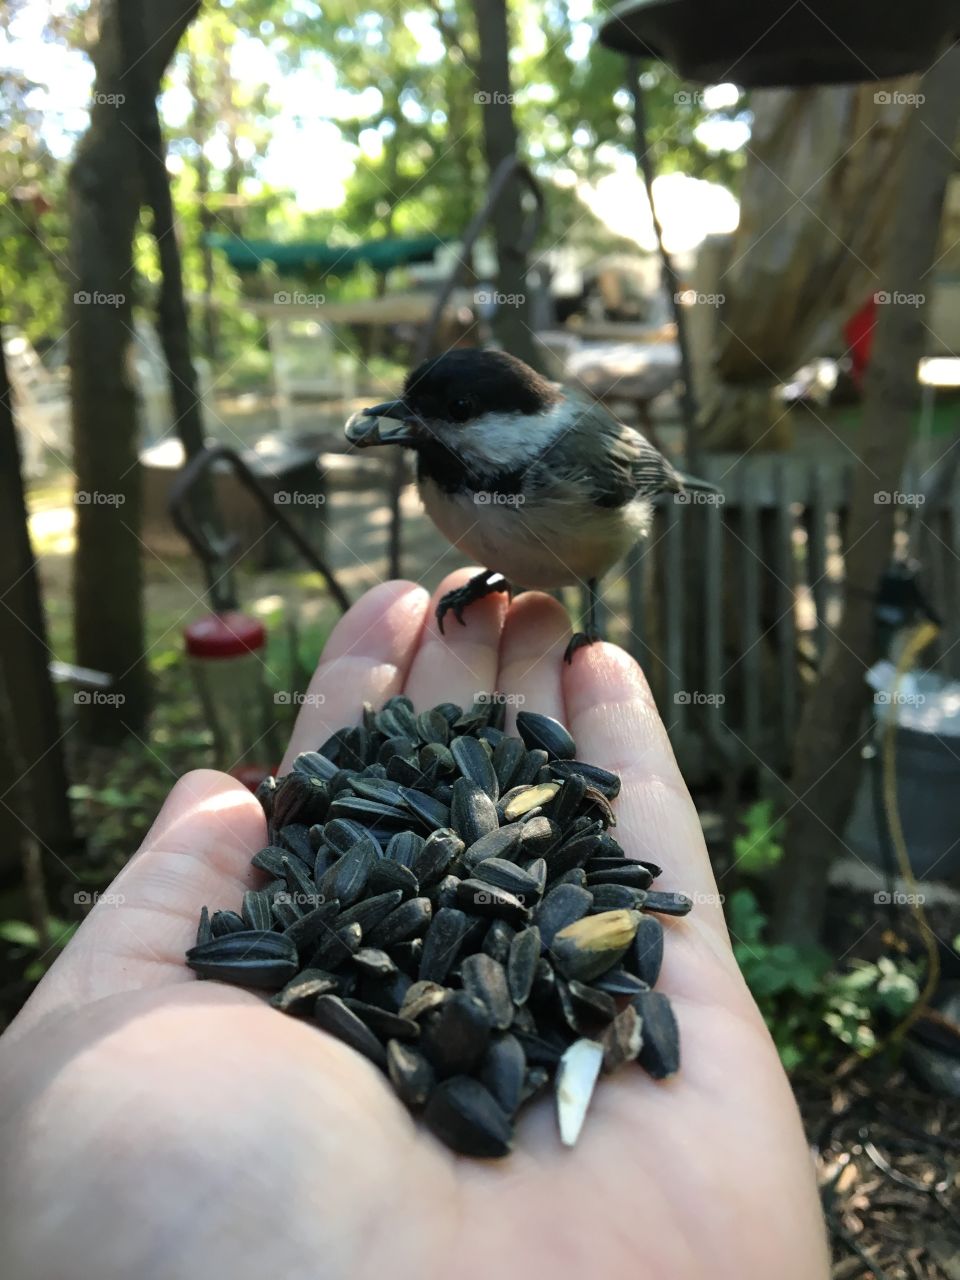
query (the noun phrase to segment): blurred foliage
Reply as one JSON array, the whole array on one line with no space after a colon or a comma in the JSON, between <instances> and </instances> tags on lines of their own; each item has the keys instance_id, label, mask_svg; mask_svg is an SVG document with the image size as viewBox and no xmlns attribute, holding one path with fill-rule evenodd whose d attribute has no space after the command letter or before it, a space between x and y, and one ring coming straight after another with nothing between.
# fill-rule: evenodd
<instances>
[{"instance_id":1,"label":"blurred foliage","mask_svg":"<svg viewBox=\"0 0 960 1280\"><path fill-rule=\"evenodd\" d=\"M386 11L341 0L226 0L202 9L175 58L161 103L183 258L199 352L210 346L202 297L209 284L219 356L229 386L233 363L250 351L264 348L261 322L238 305L247 290L272 294L271 280L241 282L219 254L204 256L204 230L284 239L312 237L336 242L393 235L460 232L483 199L488 180L482 152L482 92L473 71L476 43L470 0L424 0ZM579 201L575 184L610 172L614 156L631 152L633 127L623 59L599 47L588 26L602 11L589 3L512 1L514 107L524 152L547 189L548 215L541 246L580 242L597 254L622 245ZM1 315L41 344L62 334L64 265L67 259L67 160L50 152L28 80L8 72L0 92L0 226L6 249L0 263ZM292 190L270 187L261 168L278 118L296 121L282 83L257 78L272 62L283 76L315 79L317 96L303 125L326 121L352 149L355 166L341 208L311 212L299 208ZM680 171L735 186L742 159L740 153L711 152L696 136L706 118L743 115L744 105L711 114L664 66L653 64L644 72L650 144L661 172ZM98 6L80 1L50 16L45 37L80 49L91 45ZM134 297L148 307L159 276L155 250L145 226L137 241ZM369 272L330 282L334 295L369 296L384 282ZM308 154L304 166L324 166L324 155Z\"/></svg>"},{"instance_id":2,"label":"blurred foliage","mask_svg":"<svg viewBox=\"0 0 960 1280\"><path fill-rule=\"evenodd\" d=\"M900 1020L918 998L920 964L883 955L874 962L854 958L844 969L835 968L832 954L820 947L805 948L769 942L769 920L753 887L740 887L726 899L725 912L737 962L767 1024L786 1070L829 1066L841 1046L865 1056L876 1050L882 1039L882 1029ZM737 869L762 881L782 860L781 821L773 819L773 803L763 800L750 807L744 816L745 832L735 839Z\"/></svg>"}]
</instances>

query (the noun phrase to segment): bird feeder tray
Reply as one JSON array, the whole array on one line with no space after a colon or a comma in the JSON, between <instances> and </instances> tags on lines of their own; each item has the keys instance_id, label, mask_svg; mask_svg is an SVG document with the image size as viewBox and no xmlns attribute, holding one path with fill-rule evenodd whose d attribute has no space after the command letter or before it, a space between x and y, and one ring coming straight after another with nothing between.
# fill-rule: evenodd
<instances>
[{"instance_id":1,"label":"bird feeder tray","mask_svg":"<svg viewBox=\"0 0 960 1280\"><path fill-rule=\"evenodd\" d=\"M803 86L884 80L920 71L934 62L946 38L960 33L956 0L929 0L921 5L906 6L899 0L804 0L644 0L629 0L616 6L600 30L599 41L609 49L638 58L664 60L682 78L701 83L735 82L745 87Z\"/></svg>"}]
</instances>

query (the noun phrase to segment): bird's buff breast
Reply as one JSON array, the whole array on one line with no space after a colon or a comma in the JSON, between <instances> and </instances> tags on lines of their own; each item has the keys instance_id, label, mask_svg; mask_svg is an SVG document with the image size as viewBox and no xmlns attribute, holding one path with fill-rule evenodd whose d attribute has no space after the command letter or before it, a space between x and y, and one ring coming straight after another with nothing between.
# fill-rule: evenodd
<instances>
[{"instance_id":1,"label":"bird's buff breast","mask_svg":"<svg viewBox=\"0 0 960 1280\"><path fill-rule=\"evenodd\" d=\"M635 505L621 510L584 509L565 501L523 501L523 496L488 492L447 494L429 480L422 480L418 488L427 514L449 541L482 567L499 572L515 584L531 588L550 589L599 577L618 560L644 531L645 513Z\"/></svg>"}]
</instances>

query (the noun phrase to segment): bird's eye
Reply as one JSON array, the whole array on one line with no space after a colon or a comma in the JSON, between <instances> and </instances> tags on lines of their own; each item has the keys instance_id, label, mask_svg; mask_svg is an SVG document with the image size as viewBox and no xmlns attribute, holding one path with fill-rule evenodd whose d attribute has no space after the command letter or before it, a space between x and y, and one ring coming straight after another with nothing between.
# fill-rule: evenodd
<instances>
[{"instance_id":1,"label":"bird's eye","mask_svg":"<svg viewBox=\"0 0 960 1280\"><path fill-rule=\"evenodd\" d=\"M458 422L463 422L472 416L474 409L474 405L471 397L462 397L453 401L449 407L448 416L451 421Z\"/></svg>"}]
</instances>

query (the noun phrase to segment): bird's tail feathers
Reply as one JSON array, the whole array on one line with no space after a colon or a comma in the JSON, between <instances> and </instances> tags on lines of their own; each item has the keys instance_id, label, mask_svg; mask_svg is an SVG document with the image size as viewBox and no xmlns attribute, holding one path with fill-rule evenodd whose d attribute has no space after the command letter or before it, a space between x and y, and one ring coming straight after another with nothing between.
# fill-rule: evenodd
<instances>
[{"instance_id":1,"label":"bird's tail feathers","mask_svg":"<svg viewBox=\"0 0 960 1280\"><path fill-rule=\"evenodd\" d=\"M677 476L683 489L696 492L703 492L715 494L720 494L721 490L715 485L700 478L681 472L677 472Z\"/></svg>"}]
</instances>

